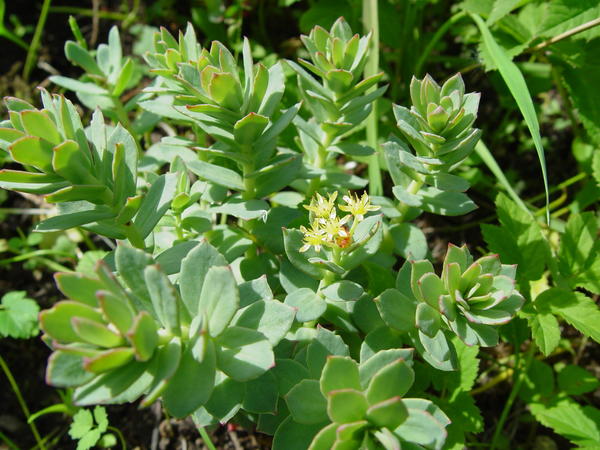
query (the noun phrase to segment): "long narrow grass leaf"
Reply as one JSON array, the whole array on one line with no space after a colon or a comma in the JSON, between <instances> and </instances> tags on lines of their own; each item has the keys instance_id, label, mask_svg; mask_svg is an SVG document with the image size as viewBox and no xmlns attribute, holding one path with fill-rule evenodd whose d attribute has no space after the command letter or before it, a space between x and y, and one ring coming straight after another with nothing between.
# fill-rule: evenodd
<instances>
[{"instance_id":1,"label":"long narrow grass leaf","mask_svg":"<svg viewBox=\"0 0 600 450\"><path fill-rule=\"evenodd\" d=\"M534 216L524 202L514 190L490 151L486 145L480 140L475 147L475 151L494 175L498 181L506 190L511 199L532 217Z\"/></svg>"},{"instance_id":2,"label":"long narrow grass leaf","mask_svg":"<svg viewBox=\"0 0 600 450\"><path fill-rule=\"evenodd\" d=\"M546 166L544 152L541 140L540 130L533 102L523 75L517 67L506 54L504 50L497 44L489 29L479 15L475 14L470 15L481 31L483 43L515 100L525 120L533 139L540 163L544 184L546 199L546 219L549 224L549 193Z\"/></svg>"}]
</instances>

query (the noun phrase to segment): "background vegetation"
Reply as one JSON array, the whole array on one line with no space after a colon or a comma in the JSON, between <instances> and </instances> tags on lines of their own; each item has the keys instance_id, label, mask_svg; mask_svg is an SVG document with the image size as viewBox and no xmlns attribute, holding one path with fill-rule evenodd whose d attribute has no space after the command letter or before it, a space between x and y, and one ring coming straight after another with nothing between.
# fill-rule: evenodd
<instances>
[{"instance_id":1,"label":"background vegetation","mask_svg":"<svg viewBox=\"0 0 600 450\"><path fill-rule=\"evenodd\" d=\"M428 74L441 81L460 71L468 90L482 93L476 126L484 131L482 141L459 172L472 185L469 194L479 209L459 217L444 217L425 213L415 223L428 238L426 252L439 266L448 242L467 243L473 254L499 253L504 263L519 263L519 287L529 301L517 319L502 328L504 344L480 351L469 385L462 428L468 431L469 448L598 448L600 444L599 364L600 314L597 307L600 275L597 204L600 197L600 91L596 88L600 73L600 7L596 0L473 0L455 1L433 0L336 0L76 1L54 0L19 2L0 0L1 95L22 98L39 107L38 85L66 95L77 103L78 97L49 80L51 76L80 77L82 72L64 57L64 42L74 37L68 18L75 17L89 49L107 41L110 27L117 24L126 53L138 61L151 47L151 35L161 25L173 33L192 23L203 45L218 39L240 57L244 35L252 39L252 56L268 64L278 58L307 57L299 38L317 24L328 29L341 14L355 30L362 30L378 14L375 38L380 52L372 73L379 67L389 88L377 102L374 123L359 131L362 140L375 144L398 132L391 104L410 105L410 77ZM0 354L3 373L0 397L0 438L8 448L53 447L72 448L72 438L104 439L103 444L148 448L201 448L203 442L192 423L165 418L159 408L137 411L134 405L107 408L108 413L79 409L72 404L69 391L50 388L43 383L48 349L38 338L37 311L61 299L51 275L54 271L89 270L108 247L107 242L85 231L42 233L31 231L50 207L39 196L0 191ZM270 440L261 434L224 426L211 432L212 441L223 448L269 448ZM380 181L358 164L355 171L370 179L371 193L391 196L392 180L386 171ZM293 106L295 83L289 82L281 108ZM10 168L13 163L0 151L0 164ZM50 407L48 413L28 422L32 414ZM24 297L31 299L16 310L10 306ZM281 137L293 146L292 132ZM149 145L160 137L149 135L145 142ZM411 244L415 250L427 244L415 241ZM140 71L141 87L149 75ZM75 416L79 428L68 430ZM482 414L468 409L475 402Z\"/></svg>"}]
</instances>

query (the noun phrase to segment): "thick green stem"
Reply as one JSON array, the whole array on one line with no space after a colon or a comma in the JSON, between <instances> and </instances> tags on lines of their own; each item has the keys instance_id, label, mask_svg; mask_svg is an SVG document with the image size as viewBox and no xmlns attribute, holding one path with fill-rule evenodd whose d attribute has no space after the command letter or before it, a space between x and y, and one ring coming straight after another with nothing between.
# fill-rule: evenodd
<instances>
[{"instance_id":1,"label":"thick green stem","mask_svg":"<svg viewBox=\"0 0 600 450\"><path fill-rule=\"evenodd\" d=\"M378 116L377 99L372 104L372 109L366 123L366 134L368 144L375 150L375 154L369 157L368 165L369 185L369 195L382 195L383 191L381 172L379 164L378 137ZM379 33L378 0L363 0L363 22L365 30L372 32L370 43L370 50L364 72L365 79L379 73ZM368 92L375 90L377 86L373 86Z\"/></svg>"},{"instance_id":2,"label":"thick green stem","mask_svg":"<svg viewBox=\"0 0 600 450\"><path fill-rule=\"evenodd\" d=\"M15 380L10 370L3 357L0 354L0 366L5 374L21 408L26 418L39 448L43 450L46 448L44 442L41 437L34 422L29 423L29 419L31 415L27 405Z\"/></svg>"},{"instance_id":3,"label":"thick green stem","mask_svg":"<svg viewBox=\"0 0 600 450\"><path fill-rule=\"evenodd\" d=\"M314 162L314 166L319 169L323 169L326 164L328 155L328 151L327 151L333 140L333 135L326 133L324 138L322 142L321 142L317 151L317 158ZM312 179L309 185L306 195L308 199L319 189L321 182L320 176Z\"/></svg>"},{"instance_id":4,"label":"thick green stem","mask_svg":"<svg viewBox=\"0 0 600 450\"><path fill-rule=\"evenodd\" d=\"M249 200L254 199L256 195L255 184L255 177L248 177L244 176L244 185L245 189L241 196L245 200ZM250 165L244 167L244 174L253 172L254 168Z\"/></svg>"},{"instance_id":5,"label":"thick green stem","mask_svg":"<svg viewBox=\"0 0 600 450\"><path fill-rule=\"evenodd\" d=\"M44 0L40 14L33 37L28 50L23 73L24 80L27 81L34 66L38 48L41 40L42 34L49 11L51 0Z\"/></svg>"}]
</instances>

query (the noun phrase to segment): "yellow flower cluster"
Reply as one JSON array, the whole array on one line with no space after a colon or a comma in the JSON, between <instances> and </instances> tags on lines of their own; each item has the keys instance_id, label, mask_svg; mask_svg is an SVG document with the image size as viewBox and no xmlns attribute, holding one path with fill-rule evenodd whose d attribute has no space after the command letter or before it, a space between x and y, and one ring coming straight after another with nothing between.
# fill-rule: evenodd
<instances>
[{"instance_id":1,"label":"yellow flower cluster","mask_svg":"<svg viewBox=\"0 0 600 450\"><path fill-rule=\"evenodd\" d=\"M342 218L337 216L336 201L338 194L337 190L326 198L318 193L311 200L310 205L303 205L311 214L311 224L309 229L301 225L300 230L304 234L303 245L299 252L305 252L312 247L318 252L323 247L336 248L347 248L352 242L352 236L357 224L362 221L368 212L379 210L379 206L371 205L368 195L364 193L360 198L355 194L347 194L343 198L347 205L339 205L339 210L350 213ZM353 218L351 229L345 225Z\"/></svg>"}]
</instances>

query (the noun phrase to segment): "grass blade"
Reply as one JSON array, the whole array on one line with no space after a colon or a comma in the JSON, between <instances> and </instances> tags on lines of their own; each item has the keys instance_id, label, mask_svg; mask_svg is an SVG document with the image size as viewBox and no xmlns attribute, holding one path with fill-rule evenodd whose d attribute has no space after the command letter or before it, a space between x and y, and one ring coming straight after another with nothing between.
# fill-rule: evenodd
<instances>
[{"instance_id":1,"label":"grass blade","mask_svg":"<svg viewBox=\"0 0 600 450\"><path fill-rule=\"evenodd\" d=\"M498 181L506 190L511 199L532 217L534 216L529 209L513 188L488 148L481 140L475 145L475 151L494 175Z\"/></svg>"},{"instance_id":2,"label":"grass blade","mask_svg":"<svg viewBox=\"0 0 600 450\"><path fill-rule=\"evenodd\" d=\"M515 100L525 120L533 139L540 163L543 179L546 198L546 218L548 224L549 222L549 191L545 158L541 138L539 126L533 102L523 75L518 68L495 41L489 29L480 16L471 13L471 16L480 30L483 43Z\"/></svg>"}]
</instances>

